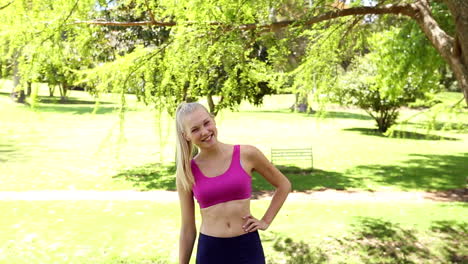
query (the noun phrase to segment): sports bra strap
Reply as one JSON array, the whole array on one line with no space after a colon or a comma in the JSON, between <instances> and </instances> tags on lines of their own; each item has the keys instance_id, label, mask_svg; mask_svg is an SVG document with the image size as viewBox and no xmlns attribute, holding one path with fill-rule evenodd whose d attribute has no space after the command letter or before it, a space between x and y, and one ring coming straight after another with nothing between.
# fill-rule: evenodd
<instances>
[{"instance_id":1,"label":"sports bra strap","mask_svg":"<svg viewBox=\"0 0 468 264\"><path fill-rule=\"evenodd\" d=\"M234 147L232 159L233 163L232 165L239 165L240 163L240 147L239 145L235 145Z\"/></svg>"}]
</instances>

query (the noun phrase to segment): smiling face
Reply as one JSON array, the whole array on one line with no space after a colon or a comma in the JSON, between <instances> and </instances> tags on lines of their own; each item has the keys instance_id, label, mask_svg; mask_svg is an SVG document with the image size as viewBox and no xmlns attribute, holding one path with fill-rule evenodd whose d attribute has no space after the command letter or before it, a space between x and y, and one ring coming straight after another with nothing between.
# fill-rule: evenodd
<instances>
[{"instance_id":1,"label":"smiling face","mask_svg":"<svg viewBox=\"0 0 468 264\"><path fill-rule=\"evenodd\" d=\"M201 148L208 147L214 145L217 141L217 130L216 125L214 120L211 116L204 108L199 108L194 111L186 116L185 115L184 122L184 136L186 140L190 141L194 144Z\"/></svg>"}]
</instances>

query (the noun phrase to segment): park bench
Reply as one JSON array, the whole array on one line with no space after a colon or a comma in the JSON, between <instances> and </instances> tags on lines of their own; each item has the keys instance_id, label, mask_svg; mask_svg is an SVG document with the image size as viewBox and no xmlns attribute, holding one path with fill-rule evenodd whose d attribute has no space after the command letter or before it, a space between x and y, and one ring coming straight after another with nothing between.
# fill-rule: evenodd
<instances>
[{"instance_id":1,"label":"park bench","mask_svg":"<svg viewBox=\"0 0 468 264\"><path fill-rule=\"evenodd\" d=\"M305 160L310 160L310 165L312 169L313 167L313 158L312 147L308 147L310 148L271 148L271 162L274 164L278 164L279 161L284 161Z\"/></svg>"}]
</instances>

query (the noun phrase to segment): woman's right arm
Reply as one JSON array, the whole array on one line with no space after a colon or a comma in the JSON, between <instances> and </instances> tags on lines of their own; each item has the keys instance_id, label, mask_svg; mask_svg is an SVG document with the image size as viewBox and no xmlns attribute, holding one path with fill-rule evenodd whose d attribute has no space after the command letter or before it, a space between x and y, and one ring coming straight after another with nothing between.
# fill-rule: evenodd
<instances>
[{"instance_id":1,"label":"woman's right arm","mask_svg":"<svg viewBox=\"0 0 468 264\"><path fill-rule=\"evenodd\" d=\"M193 196L191 191L183 190L185 189L178 185L178 191L181 209L181 217L182 221L181 226L179 244L179 264L188 264L190 261L196 237L195 214L195 208Z\"/></svg>"}]
</instances>

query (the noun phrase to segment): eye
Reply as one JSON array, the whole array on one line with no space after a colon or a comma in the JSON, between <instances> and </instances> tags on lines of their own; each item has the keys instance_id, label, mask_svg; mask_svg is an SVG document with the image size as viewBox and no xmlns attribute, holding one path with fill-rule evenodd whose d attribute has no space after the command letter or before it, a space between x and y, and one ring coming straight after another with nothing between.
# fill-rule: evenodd
<instances>
[{"instance_id":1,"label":"eye","mask_svg":"<svg viewBox=\"0 0 468 264\"><path fill-rule=\"evenodd\" d=\"M191 130L193 131L191 132L196 132L200 129L197 128L195 128Z\"/></svg>"},{"instance_id":2,"label":"eye","mask_svg":"<svg viewBox=\"0 0 468 264\"><path fill-rule=\"evenodd\" d=\"M205 121L204 125L206 126L206 125L210 124L210 121Z\"/></svg>"}]
</instances>

